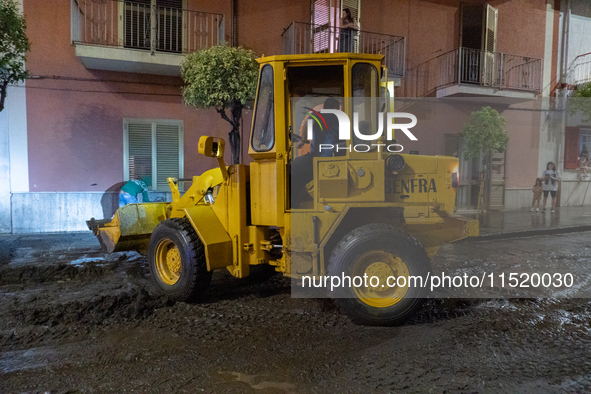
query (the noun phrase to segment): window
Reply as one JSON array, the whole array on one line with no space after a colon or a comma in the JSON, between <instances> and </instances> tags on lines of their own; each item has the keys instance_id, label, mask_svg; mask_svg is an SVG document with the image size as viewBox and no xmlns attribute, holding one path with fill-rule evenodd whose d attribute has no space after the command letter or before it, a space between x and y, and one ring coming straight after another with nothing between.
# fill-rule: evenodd
<instances>
[{"instance_id":1,"label":"window","mask_svg":"<svg viewBox=\"0 0 591 394\"><path fill-rule=\"evenodd\" d=\"M372 65L368 63L357 63L352 67L351 76L352 80L353 112L358 114L359 118L359 131L363 134L372 134L374 130L378 130L378 117L382 115L379 108L380 104L378 100L367 99L370 98L379 98L379 82L377 69ZM354 134L354 144L365 143Z\"/></svg>"},{"instance_id":2,"label":"window","mask_svg":"<svg viewBox=\"0 0 591 394\"><path fill-rule=\"evenodd\" d=\"M565 156L564 169L578 169L578 158L583 151L590 152L591 146L591 128L567 127L565 131Z\"/></svg>"},{"instance_id":3,"label":"window","mask_svg":"<svg viewBox=\"0 0 591 394\"><path fill-rule=\"evenodd\" d=\"M139 49L151 49L152 22L155 26L155 49L159 51L176 52L181 52L183 47L182 39L183 35L182 18L183 20L183 0L134 0L132 1L125 1L124 5L125 11L125 22L124 26L125 34L125 47ZM156 14L152 18L152 7L154 7Z\"/></svg>"},{"instance_id":4,"label":"window","mask_svg":"<svg viewBox=\"0 0 591 394\"><path fill-rule=\"evenodd\" d=\"M171 120L154 121L148 120L124 120L124 180L137 179L147 176L152 176L152 190L169 191L167 180L168 177L183 178L183 141L182 122Z\"/></svg>"},{"instance_id":5,"label":"window","mask_svg":"<svg viewBox=\"0 0 591 394\"><path fill-rule=\"evenodd\" d=\"M273 71L271 65L265 65L261 72L256 102L255 115L252 133L252 148L258 152L265 152L271 150L274 145L274 96Z\"/></svg>"},{"instance_id":6,"label":"window","mask_svg":"<svg viewBox=\"0 0 591 394\"><path fill-rule=\"evenodd\" d=\"M352 68L352 89L353 97L378 97L378 73L375 67L368 63L357 63Z\"/></svg>"}]
</instances>

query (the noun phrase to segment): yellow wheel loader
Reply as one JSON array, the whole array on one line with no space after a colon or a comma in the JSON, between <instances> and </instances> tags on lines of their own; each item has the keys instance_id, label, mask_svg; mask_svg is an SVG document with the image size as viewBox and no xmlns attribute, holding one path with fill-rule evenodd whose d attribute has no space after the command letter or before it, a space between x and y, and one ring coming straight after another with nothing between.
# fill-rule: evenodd
<instances>
[{"instance_id":1,"label":"yellow wheel loader","mask_svg":"<svg viewBox=\"0 0 591 394\"><path fill-rule=\"evenodd\" d=\"M394 104L383 97L389 86L381 55L338 53L334 54L288 55L259 58L260 71L249 145L250 165L225 165L224 160L224 140L206 136L199 138L198 154L217 159L218 167L190 179L167 178L173 195L171 203L130 204L119 209L111 221L91 220L87 223L107 252L137 250L147 255L154 283L172 299L179 301L195 300L206 290L214 269L226 269L237 278L248 277L251 265L267 264L291 278L297 292L325 283L322 291L332 297L351 318L363 324L393 325L403 322L420 306L425 294L420 286L396 278L426 277L430 269L429 260L444 243L479 234L478 222L453 216L458 176L458 159L453 157L403 154L385 148L391 141L378 137L378 149L356 149L354 137L337 142L337 154L301 154L300 149L307 138L298 133L302 126L326 123L324 111L308 107L310 115L324 115L303 123L298 100L333 96L340 98L340 111L353 119L352 112L364 111L384 112ZM343 283L363 277L377 278L369 283ZM177 183L191 181L191 186L181 195ZM336 277L344 282L335 288L326 285ZM362 105L354 100L360 97L369 98Z\"/></svg>"}]
</instances>

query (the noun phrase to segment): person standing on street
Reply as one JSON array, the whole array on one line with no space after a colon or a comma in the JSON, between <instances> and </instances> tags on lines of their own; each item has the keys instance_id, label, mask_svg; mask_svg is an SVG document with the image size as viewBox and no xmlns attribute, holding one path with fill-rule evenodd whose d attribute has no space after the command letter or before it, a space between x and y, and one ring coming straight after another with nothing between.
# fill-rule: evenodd
<instances>
[{"instance_id":1,"label":"person standing on street","mask_svg":"<svg viewBox=\"0 0 591 394\"><path fill-rule=\"evenodd\" d=\"M560 179L560 175L555 166L554 162L551 161L547 163L547 167L543 174L544 181L543 186L543 193L544 197L543 202L543 208L542 212L546 212L546 204L548 195L550 192L552 198L551 213L555 212L556 199L556 195L558 188L558 184Z\"/></svg>"},{"instance_id":2,"label":"person standing on street","mask_svg":"<svg viewBox=\"0 0 591 394\"><path fill-rule=\"evenodd\" d=\"M539 212L539 208L542 195L543 191L543 179L541 178L537 178L535 184L532 189L533 195L532 207L531 207L530 211L534 212L534 208L534 207L537 202L537 207L535 210L537 212Z\"/></svg>"}]
</instances>

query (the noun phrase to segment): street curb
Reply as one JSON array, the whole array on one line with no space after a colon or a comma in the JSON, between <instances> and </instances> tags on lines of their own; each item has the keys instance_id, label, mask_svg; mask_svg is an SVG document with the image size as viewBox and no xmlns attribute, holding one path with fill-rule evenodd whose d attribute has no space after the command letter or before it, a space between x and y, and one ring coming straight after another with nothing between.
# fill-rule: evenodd
<instances>
[{"instance_id":1,"label":"street curb","mask_svg":"<svg viewBox=\"0 0 591 394\"><path fill-rule=\"evenodd\" d=\"M570 233L591 231L591 225L586 225L582 226L578 226L555 228L531 230L517 231L512 232L496 233L488 235L481 235L477 237L469 237L456 241L456 243L467 242L473 242L493 240L507 239L546 235L553 235Z\"/></svg>"}]
</instances>

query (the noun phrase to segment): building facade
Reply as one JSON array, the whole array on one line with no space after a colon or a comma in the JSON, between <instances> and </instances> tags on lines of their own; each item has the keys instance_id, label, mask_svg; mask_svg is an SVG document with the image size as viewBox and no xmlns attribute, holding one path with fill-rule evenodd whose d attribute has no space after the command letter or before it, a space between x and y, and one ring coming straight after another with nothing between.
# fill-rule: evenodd
<instances>
[{"instance_id":1,"label":"building facade","mask_svg":"<svg viewBox=\"0 0 591 394\"><path fill-rule=\"evenodd\" d=\"M213 110L196 110L182 104L180 66L184 54L225 42L249 48L261 55L339 51L339 22L341 10L348 7L360 28L353 41L352 51L384 54L395 98L462 99L469 100L454 110L463 116L447 111L417 127L418 142L404 148L428 155L458 154L462 162L458 206L468 209L474 207L478 164L463 159L460 134L465 116L483 103L494 106L507 118L510 141L506 154L491 157L488 194L494 209L517 209L531 204L531 186L549 159L565 167L566 122L554 115L567 73L574 79L573 64L584 64L583 51L591 52L582 38L590 15L585 2L549 0L494 0L488 1L430 0L226 0L222 1L188 0L19 0L28 23L27 33L32 45L26 65L31 77L23 84L9 88L6 110L0 113L0 232L84 231L88 217L110 218L117 206L118 189L124 181L148 174L154 177L152 199L169 199L166 176L190 177L215 166L214 160L197 156L196 143L202 134L225 138L231 127ZM586 204L576 169L566 170L561 205ZM245 113L242 129L242 159L248 163L249 112ZM514 108L532 103L526 117ZM577 126L580 130L576 138L586 138L587 128Z\"/></svg>"}]
</instances>

